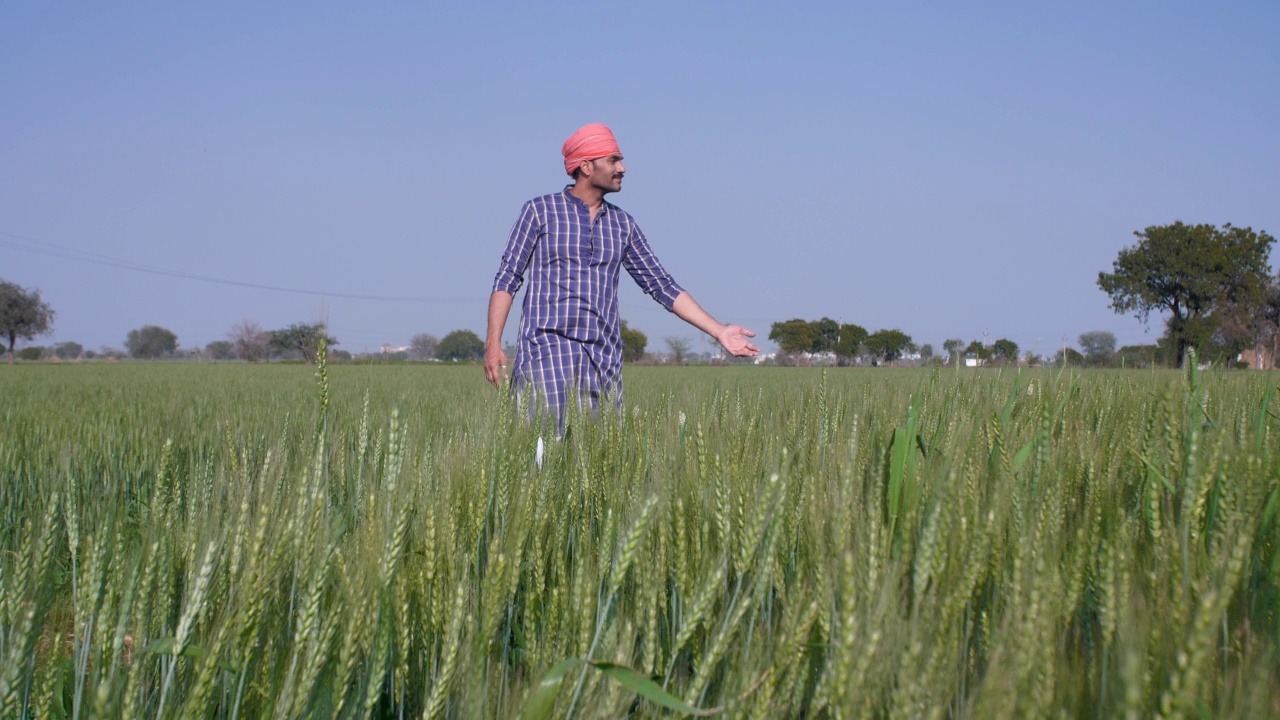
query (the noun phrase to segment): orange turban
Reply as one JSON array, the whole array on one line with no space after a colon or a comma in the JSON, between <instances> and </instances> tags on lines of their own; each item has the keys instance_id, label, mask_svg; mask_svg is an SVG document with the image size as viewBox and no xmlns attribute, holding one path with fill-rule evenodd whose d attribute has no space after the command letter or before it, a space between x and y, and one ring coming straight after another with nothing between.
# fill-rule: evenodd
<instances>
[{"instance_id":1,"label":"orange turban","mask_svg":"<svg viewBox=\"0 0 1280 720\"><path fill-rule=\"evenodd\" d=\"M598 158L621 153L620 149L610 129L602 123L593 123L584 126L579 129L564 142L562 149L566 173L571 176L582 160L593 160Z\"/></svg>"}]
</instances>

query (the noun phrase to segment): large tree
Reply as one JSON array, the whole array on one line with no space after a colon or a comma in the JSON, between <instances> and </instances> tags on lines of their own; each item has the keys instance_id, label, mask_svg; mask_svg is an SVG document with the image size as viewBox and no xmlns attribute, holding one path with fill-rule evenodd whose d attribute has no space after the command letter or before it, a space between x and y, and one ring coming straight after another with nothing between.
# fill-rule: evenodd
<instances>
[{"instance_id":1,"label":"large tree","mask_svg":"<svg viewBox=\"0 0 1280 720\"><path fill-rule=\"evenodd\" d=\"M1158 345L1137 345L1133 346L1123 346L1116 352L1124 367L1135 368L1147 368L1160 363L1162 356L1161 350Z\"/></svg>"},{"instance_id":2,"label":"large tree","mask_svg":"<svg viewBox=\"0 0 1280 720\"><path fill-rule=\"evenodd\" d=\"M971 355L980 360L986 361L992 358L992 349L983 345L981 341L975 339L968 344L963 351L967 355Z\"/></svg>"},{"instance_id":3,"label":"large tree","mask_svg":"<svg viewBox=\"0 0 1280 720\"><path fill-rule=\"evenodd\" d=\"M440 360L447 361L462 360L466 361L484 359L484 343L472 330L456 330L449 333L442 338L437 348L437 356Z\"/></svg>"},{"instance_id":4,"label":"large tree","mask_svg":"<svg viewBox=\"0 0 1280 720\"><path fill-rule=\"evenodd\" d=\"M841 324L839 328L839 336L834 349L839 361L843 363L858 357L869 334L864 327L854 324Z\"/></svg>"},{"instance_id":5,"label":"large tree","mask_svg":"<svg viewBox=\"0 0 1280 720\"><path fill-rule=\"evenodd\" d=\"M125 344L126 348L132 357L142 359L153 359L172 354L177 350L178 338L173 332L160 326L149 325L129 331Z\"/></svg>"},{"instance_id":6,"label":"large tree","mask_svg":"<svg viewBox=\"0 0 1280 720\"><path fill-rule=\"evenodd\" d=\"M947 354L949 363L954 363L958 365L965 346L963 340L958 338L947 339L943 343L943 351Z\"/></svg>"},{"instance_id":7,"label":"large tree","mask_svg":"<svg viewBox=\"0 0 1280 720\"><path fill-rule=\"evenodd\" d=\"M623 359L627 362L636 362L642 359L647 345L647 336L639 330L629 327L627 320L622 320L620 333L623 346Z\"/></svg>"},{"instance_id":8,"label":"large tree","mask_svg":"<svg viewBox=\"0 0 1280 720\"><path fill-rule=\"evenodd\" d=\"M892 362L900 357L912 344L912 338L896 328L886 330L880 330L868 336L865 343L868 352L888 363Z\"/></svg>"},{"instance_id":9,"label":"large tree","mask_svg":"<svg viewBox=\"0 0 1280 720\"><path fill-rule=\"evenodd\" d=\"M817 329L814 324L799 318L781 322L776 322L772 324L768 339L776 343L783 353L811 352L818 337Z\"/></svg>"},{"instance_id":10,"label":"large tree","mask_svg":"<svg viewBox=\"0 0 1280 720\"><path fill-rule=\"evenodd\" d=\"M423 361L435 359L437 354L440 341L437 337L429 333L420 333L413 336L410 340L409 353L409 357L414 360Z\"/></svg>"},{"instance_id":11,"label":"large tree","mask_svg":"<svg viewBox=\"0 0 1280 720\"><path fill-rule=\"evenodd\" d=\"M1007 363L1016 364L1019 358L1019 346L1013 341L1006 338L1000 338L993 344L992 349L994 357L998 358Z\"/></svg>"},{"instance_id":12,"label":"large tree","mask_svg":"<svg viewBox=\"0 0 1280 720\"><path fill-rule=\"evenodd\" d=\"M1112 363L1116 350L1116 337L1113 333L1106 331L1090 331L1081 334L1078 338L1078 343L1085 358L1086 363L1093 366L1106 366Z\"/></svg>"},{"instance_id":13,"label":"large tree","mask_svg":"<svg viewBox=\"0 0 1280 720\"><path fill-rule=\"evenodd\" d=\"M54 346L53 351L54 355L60 359L65 360L73 360L84 356L84 347L79 343L72 341L65 341Z\"/></svg>"},{"instance_id":14,"label":"large tree","mask_svg":"<svg viewBox=\"0 0 1280 720\"><path fill-rule=\"evenodd\" d=\"M1135 245L1121 250L1110 273L1099 273L1098 285L1111 299L1111 308L1118 313L1133 313L1146 323L1152 312L1167 313L1166 337L1174 349L1178 365L1182 363L1188 347L1209 341L1216 332L1216 324L1226 316L1255 315L1262 302L1271 273L1268 260L1274 238L1268 234L1226 224L1221 228L1208 224L1188 225L1178 221L1171 225L1149 227L1133 234L1139 239Z\"/></svg>"},{"instance_id":15,"label":"large tree","mask_svg":"<svg viewBox=\"0 0 1280 720\"><path fill-rule=\"evenodd\" d=\"M228 336L228 340L233 344L236 356L243 360L254 362L266 359L270 353L272 334L266 331L258 323L245 319L233 326Z\"/></svg>"},{"instance_id":16,"label":"large tree","mask_svg":"<svg viewBox=\"0 0 1280 720\"><path fill-rule=\"evenodd\" d=\"M30 340L51 331L55 313L49 305L41 300L39 289L25 289L12 282L0 280L0 331L8 341L8 358L11 365L14 360L14 347L18 338Z\"/></svg>"},{"instance_id":17,"label":"large tree","mask_svg":"<svg viewBox=\"0 0 1280 720\"><path fill-rule=\"evenodd\" d=\"M834 320L828 317L824 317L812 324L815 336L811 350L815 353L835 352L840 338L840 325Z\"/></svg>"},{"instance_id":18,"label":"large tree","mask_svg":"<svg viewBox=\"0 0 1280 720\"><path fill-rule=\"evenodd\" d=\"M1060 367L1067 365L1078 366L1084 364L1085 358L1080 352L1073 348L1067 347L1058 350L1054 357L1053 363Z\"/></svg>"},{"instance_id":19,"label":"large tree","mask_svg":"<svg viewBox=\"0 0 1280 720\"><path fill-rule=\"evenodd\" d=\"M211 360L231 360L235 358L235 347L232 342L225 340L216 340L207 344L205 348L205 353Z\"/></svg>"},{"instance_id":20,"label":"large tree","mask_svg":"<svg viewBox=\"0 0 1280 720\"><path fill-rule=\"evenodd\" d=\"M314 363L318 357L318 351L321 339L325 341L327 347L331 348L339 344L337 339L327 334L327 329L324 323L307 324L301 323L295 323L283 329L272 331L270 341L271 348L279 352L299 351L308 363Z\"/></svg>"},{"instance_id":21,"label":"large tree","mask_svg":"<svg viewBox=\"0 0 1280 720\"><path fill-rule=\"evenodd\" d=\"M678 336L669 336L664 339L673 363L677 365L683 365L691 349L691 343L687 338Z\"/></svg>"}]
</instances>

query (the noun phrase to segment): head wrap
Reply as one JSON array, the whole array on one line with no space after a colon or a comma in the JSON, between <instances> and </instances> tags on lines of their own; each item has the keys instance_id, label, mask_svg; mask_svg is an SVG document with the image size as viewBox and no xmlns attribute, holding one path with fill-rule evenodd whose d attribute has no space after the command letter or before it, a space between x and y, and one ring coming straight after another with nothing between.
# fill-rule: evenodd
<instances>
[{"instance_id":1,"label":"head wrap","mask_svg":"<svg viewBox=\"0 0 1280 720\"><path fill-rule=\"evenodd\" d=\"M584 126L579 129L564 142L562 149L566 173L571 176L582 160L593 160L598 158L621 153L620 149L610 129L602 123L593 123Z\"/></svg>"}]
</instances>

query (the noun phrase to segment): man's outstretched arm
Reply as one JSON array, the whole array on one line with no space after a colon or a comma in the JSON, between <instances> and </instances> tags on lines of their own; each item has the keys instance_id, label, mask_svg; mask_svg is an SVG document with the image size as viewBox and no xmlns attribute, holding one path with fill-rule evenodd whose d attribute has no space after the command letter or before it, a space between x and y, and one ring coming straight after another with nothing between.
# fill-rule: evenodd
<instances>
[{"instance_id":1,"label":"man's outstretched arm","mask_svg":"<svg viewBox=\"0 0 1280 720\"><path fill-rule=\"evenodd\" d=\"M754 332L737 325L726 325L719 322L704 310L687 291L682 290L673 303L672 310L677 316L715 338L728 353L737 356L756 356L760 349L747 339L756 336Z\"/></svg>"},{"instance_id":2,"label":"man's outstretched arm","mask_svg":"<svg viewBox=\"0 0 1280 720\"><path fill-rule=\"evenodd\" d=\"M505 377L508 360L502 347L502 336L514 298L510 293L496 289L492 294L489 302L487 332L485 344L485 357L484 366L486 378L496 387L500 387Z\"/></svg>"}]
</instances>

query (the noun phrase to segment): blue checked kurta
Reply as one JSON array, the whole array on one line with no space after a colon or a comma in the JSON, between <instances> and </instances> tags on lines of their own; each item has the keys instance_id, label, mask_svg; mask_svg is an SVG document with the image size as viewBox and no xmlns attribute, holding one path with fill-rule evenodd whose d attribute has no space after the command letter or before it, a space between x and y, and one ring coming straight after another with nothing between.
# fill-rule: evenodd
<instances>
[{"instance_id":1,"label":"blue checked kurta","mask_svg":"<svg viewBox=\"0 0 1280 720\"><path fill-rule=\"evenodd\" d=\"M534 391L556 415L560 415L569 392L577 392L594 407L602 395L621 397L622 348L617 292L621 267L626 269L641 288L670 311L682 289L659 262L632 216L606 201L592 222L588 206L566 190L526 202L511 232L492 289L515 294L528 278L519 327L519 340L512 377L516 392Z\"/></svg>"}]
</instances>

